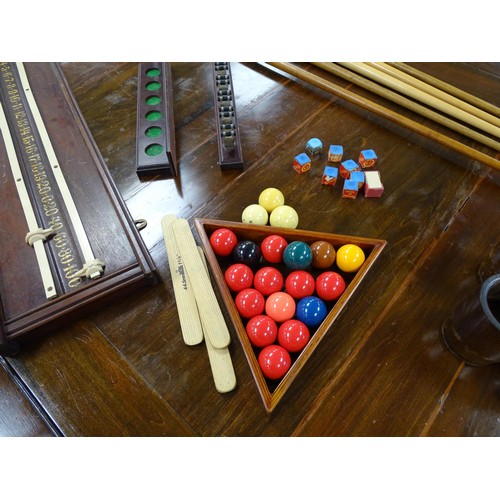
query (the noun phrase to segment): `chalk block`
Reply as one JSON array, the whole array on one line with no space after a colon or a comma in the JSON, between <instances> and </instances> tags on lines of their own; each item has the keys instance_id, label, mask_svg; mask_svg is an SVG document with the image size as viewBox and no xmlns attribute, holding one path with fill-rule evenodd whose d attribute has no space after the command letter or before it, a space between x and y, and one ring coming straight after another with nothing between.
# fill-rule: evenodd
<instances>
[{"instance_id":1,"label":"chalk block","mask_svg":"<svg viewBox=\"0 0 500 500\"><path fill-rule=\"evenodd\" d=\"M376 162L377 158L377 156L374 151L375 150L370 149L369 150L365 150L361 151L359 158L359 164L364 168L370 168L374 166Z\"/></svg>"},{"instance_id":2,"label":"chalk block","mask_svg":"<svg viewBox=\"0 0 500 500\"><path fill-rule=\"evenodd\" d=\"M363 187L365 182L365 173L361 171L355 171L351 172L350 177L351 178L348 179L356 181L358 184L358 188L360 191Z\"/></svg>"},{"instance_id":3,"label":"chalk block","mask_svg":"<svg viewBox=\"0 0 500 500\"><path fill-rule=\"evenodd\" d=\"M312 138L307 142L306 147L306 151L312 156L320 155L322 151L322 147L323 147L321 140L317 138Z\"/></svg>"},{"instance_id":4,"label":"chalk block","mask_svg":"<svg viewBox=\"0 0 500 500\"><path fill-rule=\"evenodd\" d=\"M357 197L358 191L358 182L354 180L348 179L347 178L344 182L343 190L342 195L343 198L349 198L354 199Z\"/></svg>"},{"instance_id":5,"label":"chalk block","mask_svg":"<svg viewBox=\"0 0 500 500\"><path fill-rule=\"evenodd\" d=\"M309 170L311 166L311 160L307 154L303 153L301 153L295 157L293 163L293 167L297 173L301 174Z\"/></svg>"},{"instance_id":6,"label":"chalk block","mask_svg":"<svg viewBox=\"0 0 500 500\"><path fill-rule=\"evenodd\" d=\"M336 183L338 176L338 167L326 166L325 165L324 170L322 177L322 184L325 185L334 186Z\"/></svg>"},{"instance_id":7,"label":"chalk block","mask_svg":"<svg viewBox=\"0 0 500 500\"><path fill-rule=\"evenodd\" d=\"M341 163L339 170L340 175L345 179L349 179L352 172L361 170L359 166L356 162L351 159L350 159Z\"/></svg>"},{"instance_id":8,"label":"chalk block","mask_svg":"<svg viewBox=\"0 0 500 500\"><path fill-rule=\"evenodd\" d=\"M367 197L381 197L384 190L384 187L381 181L379 171L369 171L365 173L364 196Z\"/></svg>"},{"instance_id":9,"label":"chalk block","mask_svg":"<svg viewBox=\"0 0 500 500\"><path fill-rule=\"evenodd\" d=\"M343 152L343 146L339 145L330 145L329 150L328 157L328 161L333 162L339 162L342 160Z\"/></svg>"}]
</instances>

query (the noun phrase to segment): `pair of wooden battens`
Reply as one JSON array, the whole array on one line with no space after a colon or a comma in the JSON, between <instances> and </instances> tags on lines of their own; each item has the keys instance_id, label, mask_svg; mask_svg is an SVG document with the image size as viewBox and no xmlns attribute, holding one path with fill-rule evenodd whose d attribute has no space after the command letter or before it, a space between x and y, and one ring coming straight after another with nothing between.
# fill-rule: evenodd
<instances>
[{"instance_id":1,"label":"pair of wooden battens","mask_svg":"<svg viewBox=\"0 0 500 500\"><path fill-rule=\"evenodd\" d=\"M136 173L140 176L147 176L167 174L173 176L178 176L175 140L175 127L173 113L173 93L171 65L166 62L139 63L138 76L137 101L136 156ZM219 164L221 169L239 169L243 167L242 152L236 113L236 108L230 63L225 62L213 64L213 79Z\"/></svg>"},{"instance_id":2,"label":"pair of wooden battens","mask_svg":"<svg viewBox=\"0 0 500 500\"><path fill-rule=\"evenodd\" d=\"M209 277L203 251L196 243L186 219L178 218L174 215L167 214L163 216L161 222L181 328L183 339L186 345L198 345L204 338L215 385L218 392L223 393L229 392L236 387L236 378L229 351L230 335L223 315Z\"/></svg>"},{"instance_id":3,"label":"pair of wooden battens","mask_svg":"<svg viewBox=\"0 0 500 500\"><path fill-rule=\"evenodd\" d=\"M461 90L402 63L311 63L316 66L387 99L499 152L500 144L496 139L500 138L500 109ZM345 89L320 76L289 63L270 63L270 65L310 84L366 109L455 151L500 171L500 161L495 158L408 118L351 91Z\"/></svg>"}]
</instances>

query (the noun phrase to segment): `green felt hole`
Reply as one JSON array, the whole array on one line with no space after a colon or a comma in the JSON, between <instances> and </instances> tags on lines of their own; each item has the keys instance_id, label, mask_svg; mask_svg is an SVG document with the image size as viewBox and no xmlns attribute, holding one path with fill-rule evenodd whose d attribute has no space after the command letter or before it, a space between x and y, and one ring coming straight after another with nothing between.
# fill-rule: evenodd
<instances>
[{"instance_id":1,"label":"green felt hole","mask_svg":"<svg viewBox=\"0 0 500 500\"><path fill-rule=\"evenodd\" d=\"M146 76L151 77L155 77L160 75L160 69L158 68L150 68L146 70Z\"/></svg>"},{"instance_id":2,"label":"green felt hole","mask_svg":"<svg viewBox=\"0 0 500 500\"><path fill-rule=\"evenodd\" d=\"M148 121L156 121L161 119L162 117L162 116L161 112L157 111L151 111L147 113L146 114L145 116Z\"/></svg>"},{"instance_id":3,"label":"green felt hole","mask_svg":"<svg viewBox=\"0 0 500 500\"><path fill-rule=\"evenodd\" d=\"M155 91L159 89L160 89L161 85L160 82L152 81L153 82L148 82L145 87L147 91Z\"/></svg>"},{"instance_id":4,"label":"green felt hole","mask_svg":"<svg viewBox=\"0 0 500 500\"><path fill-rule=\"evenodd\" d=\"M155 95L147 97L145 101L147 105L157 105L161 102L161 98L159 96Z\"/></svg>"},{"instance_id":5,"label":"green felt hole","mask_svg":"<svg viewBox=\"0 0 500 500\"><path fill-rule=\"evenodd\" d=\"M163 151L163 147L159 144L151 144L145 148L145 153L149 156L155 156L160 155Z\"/></svg>"},{"instance_id":6,"label":"green felt hole","mask_svg":"<svg viewBox=\"0 0 500 500\"><path fill-rule=\"evenodd\" d=\"M145 131L145 135L149 138L153 138L161 136L163 133L163 131L161 127L153 126L154 127L150 127Z\"/></svg>"}]
</instances>

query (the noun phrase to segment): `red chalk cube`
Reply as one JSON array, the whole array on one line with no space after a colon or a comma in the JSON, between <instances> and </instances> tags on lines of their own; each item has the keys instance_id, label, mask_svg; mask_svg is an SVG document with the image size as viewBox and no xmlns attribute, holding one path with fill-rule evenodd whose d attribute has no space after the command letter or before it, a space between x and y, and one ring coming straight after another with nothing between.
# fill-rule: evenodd
<instances>
[{"instance_id":1,"label":"red chalk cube","mask_svg":"<svg viewBox=\"0 0 500 500\"><path fill-rule=\"evenodd\" d=\"M369 150L365 150L361 151L359 158L359 164L364 168L370 168L374 166L376 162L377 158L376 154L375 154L374 150L370 149Z\"/></svg>"},{"instance_id":2,"label":"red chalk cube","mask_svg":"<svg viewBox=\"0 0 500 500\"><path fill-rule=\"evenodd\" d=\"M343 198L349 198L354 199L357 197L358 191L358 182L354 180L348 179L344 180L344 185L342 195Z\"/></svg>"},{"instance_id":3,"label":"red chalk cube","mask_svg":"<svg viewBox=\"0 0 500 500\"><path fill-rule=\"evenodd\" d=\"M294 170L298 173L301 174L309 170L311 166L311 160L305 153L301 153L294 158L293 165Z\"/></svg>"},{"instance_id":4,"label":"red chalk cube","mask_svg":"<svg viewBox=\"0 0 500 500\"><path fill-rule=\"evenodd\" d=\"M334 186L337 180L338 176L338 168L329 166L325 166L322 178L322 184L325 185Z\"/></svg>"},{"instance_id":5,"label":"red chalk cube","mask_svg":"<svg viewBox=\"0 0 500 500\"><path fill-rule=\"evenodd\" d=\"M381 197L384 190L384 186L381 182L380 175L379 171L370 171L365 173L364 196L367 197Z\"/></svg>"},{"instance_id":6,"label":"red chalk cube","mask_svg":"<svg viewBox=\"0 0 500 500\"><path fill-rule=\"evenodd\" d=\"M351 172L357 171L361 171L359 166L356 162L351 159L350 159L341 163L339 171L341 176L345 179L349 179L350 177Z\"/></svg>"}]
</instances>

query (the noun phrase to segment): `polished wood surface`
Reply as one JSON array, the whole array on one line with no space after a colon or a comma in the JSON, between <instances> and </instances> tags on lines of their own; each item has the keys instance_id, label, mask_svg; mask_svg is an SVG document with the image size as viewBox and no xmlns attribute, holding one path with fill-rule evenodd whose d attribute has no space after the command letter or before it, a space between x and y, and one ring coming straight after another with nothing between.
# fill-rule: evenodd
<instances>
[{"instance_id":1,"label":"polished wood surface","mask_svg":"<svg viewBox=\"0 0 500 500\"><path fill-rule=\"evenodd\" d=\"M161 283L132 295L70 325L24 346L17 356L3 359L8 369L27 390L50 426L46 431L19 427L13 435L54 434L73 436L500 436L500 365L471 369L452 356L440 343L439 332L455 303L478 284L478 269L495 269L494 259L500 243L500 174L495 171L373 114L258 63L233 63L232 69L245 167L243 171L220 171L214 120L211 63L172 63L174 106L179 177L139 179L135 171L135 142L137 63L63 63L63 71L99 148L132 216L149 221L141 234L158 269ZM193 222L195 217L240 221L242 209L256 201L261 190L271 186L279 188L300 216L299 228L387 240L386 249L271 415L266 414L239 342L232 331L231 353L239 386L232 392L220 395L214 388L205 347L183 344L160 221L168 212ZM381 199L342 200L339 186L329 190L319 183L323 165L320 160L307 174L299 176L291 168L292 161L311 137L320 137L325 144L342 144L346 155L355 157L362 148L376 150L385 191ZM413 66L492 103L500 106L500 64L417 63ZM444 133L446 129L307 64L302 67ZM494 156L488 148L448 130L447 135ZM10 386L2 374L0 388Z\"/></svg>"}]
</instances>

